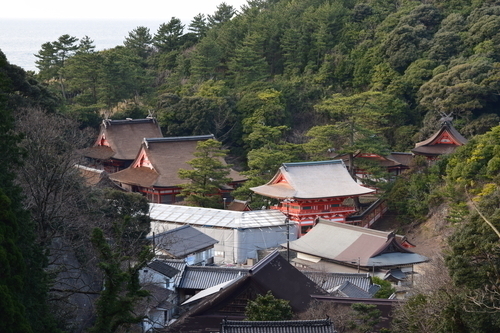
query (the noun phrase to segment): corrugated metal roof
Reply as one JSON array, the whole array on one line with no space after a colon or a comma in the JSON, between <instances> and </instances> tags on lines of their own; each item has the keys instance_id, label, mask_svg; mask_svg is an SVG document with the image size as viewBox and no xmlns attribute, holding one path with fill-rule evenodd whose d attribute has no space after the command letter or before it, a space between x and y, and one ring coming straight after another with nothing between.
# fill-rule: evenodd
<instances>
[{"instance_id":1,"label":"corrugated metal roof","mask_svg":"<svg viewBox=\"0 0 500 333\"><path fill-rule=\"evenodd\" d=\"M334 333L336 332L333 325L329 319L323 320L301 320L279 321L240 321L224 320L221 325L221 333Z\"/></svg>"},{"instance_id":2,"label":"corrugated metal roof","mask_svg":"<svg viewBox=\"0 0 500 333\"><path fill-rule=\"evenodd\" d=\"M374 190L359 185L350 175L342 160L331 160L327 161L294 163L284 163L273 179L265 185L251 188L251 190L257 193L268 197L281 198L292 198L305 199L356 196L374 192ZM282 175L284 180L280 181Z\"/></svg>"},{"instance_id":3,"label":"corrugated metal roof","mask_svg":"<svg viewBox=\"0 0 500 333\"><path fill-rule=\"evenodd\" d=\"M201 290L209 288L245 275L248 273L248 269L233 268L209 266L188 266L185 270L178 287L184 289L194 289Z\"/></svg>"},{"instance_id":4,"label":"corrugated metal roof","mask_svg":"<svg viewBox=\"0 0 500 333\"><path fill-rule=\"evenodd\" d=\"M202 226L228 228L234 229L241 228L245 229L252 228L286 225L285 222L286 216L278 210L236 211L197 207L174 205L150 203L150 216L152 220L162 222L172 222Z\"/></svg>"}]
</instances>

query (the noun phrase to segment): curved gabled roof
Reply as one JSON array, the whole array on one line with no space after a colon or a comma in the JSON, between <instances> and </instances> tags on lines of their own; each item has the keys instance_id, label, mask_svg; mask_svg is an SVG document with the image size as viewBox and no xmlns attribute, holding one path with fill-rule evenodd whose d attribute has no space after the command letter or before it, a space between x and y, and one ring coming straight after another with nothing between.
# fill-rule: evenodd
<instances>
[{"instance_id":1,"label":"curved gabled roof","mask_svg":"<svg viewBox=\"0 0 500 333\"><path fill-rule=\"evenodd\" d=\"M454 145L464 145L469 141L459 133L453 126L450 121L444 121L440 129L434 133L431 137L426 140L419 142L415 144L415 149L422 146L426 146L440 144L438 140L445 131L454 141Z\"/></svg>"},{"instance_id":2,"label":"curved gabled roof","mask_svg":"<svg viewBox=\"0 0 500 333\"><path fill-rule=\"evenodd\" d=\"M149 138L162 137L161 130L155 118L147 118L145 119L135 119L115 120L109 119L103 120L100 128L100 132L93 147L82 150L83 155L92 158L103 160L111 158L119 160L134 160L144 138Z\"/></svg>"},{"instance_id":3,"label":"curved gabled roof","mask_svg":"<svg viewBox=\"0 0 500 333\"><path fill-rule=\"evenodd\" d=\"M350 175L342 160L331 160L327 161L292 163L284 163L272 180L265 185L251 188L255 193L265 196L282 199L289 198L306 199L357 196L374 192L374 190L367 188L356 183Z\"/></svg>"}]
</instances>

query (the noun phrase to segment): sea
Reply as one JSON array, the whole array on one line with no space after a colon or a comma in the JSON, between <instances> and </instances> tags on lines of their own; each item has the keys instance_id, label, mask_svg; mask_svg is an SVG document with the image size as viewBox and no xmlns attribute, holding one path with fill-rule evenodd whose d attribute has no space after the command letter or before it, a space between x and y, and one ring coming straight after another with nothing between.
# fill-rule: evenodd
<instances>
[{"instance_id":1,"label":"sea","mask_svg":"<svg viewBox=\"0 0 500 333\"><path fill-rule=\"evenodd\" d=\"M140 26L148 27L152 36L156 33L160 25L168 21L155 20L155 21L123 20L40 20L14 19L0 19L0 49L6 56L9 63L19 66L28 71L28 70L38 72L35 62L38 59L33 55L38 53L41 49L41 45L47 42L52 42L57 41L60 36L67 34L80 39L87 36L94 41L96 51L113 48L122 44L131 31Z\"/></svg>"}]
</instances>

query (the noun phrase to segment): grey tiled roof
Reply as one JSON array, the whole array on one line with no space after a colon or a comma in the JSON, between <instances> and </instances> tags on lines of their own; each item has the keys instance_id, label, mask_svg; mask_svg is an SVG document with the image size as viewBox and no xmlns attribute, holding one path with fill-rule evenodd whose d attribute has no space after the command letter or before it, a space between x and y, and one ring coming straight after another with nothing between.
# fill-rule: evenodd
<instances>
[{"instance_id":1,"label":"grey tiled roof","mask_svg":"<svg viewBox=\"0 0 500 333\"><path fill-rule=\"evenodd\" d=\"M371 278L368 273L336 273L322 272L302 271L302 273L325 290L329 290L338 286L342 285L345 281L349 281L363 290L368 291L372 285Z\"/></svg>"},{"instance_id":2,"label":"grey tiled roof","mask_svg":"<svg viewBox=\"0 0 500 333\"><path fill-rule=\"evenodd\" d=\"M334 326L328 318L324 320L301 320L279 321L242 321L224 320L221 325L221 333L335 333Z\"/></svg>"},{"instance_id":3,"label":"grey tiled roof","mask_svg":"<svg viewBox=\"0 0 500 333\"><path fill-rule=\"evenodd\" d=\"M342 160L329 160L327 161L292 163L286 163L282 165L272 180L266 184L261 186L250 188L254 192L264 196L278 198L292 198L305 199L354 196L370 193L374 190L359 185L350 175Z\"/></svg>"},{"instance_id":4,"label":"grey tiled roof","mask_svg":"<svg viewBox=\"0 0 500 333\"><path fill-rule=\"evenodd\" d=\"M209 266L187 266L179 284L179 288L203 290L219 284L225 282L232 280L240 276L248 274L248 269L233 268Z\"/></svg>"},{"instance_id":5,"label":"grey tiled roof","mask_svg":"<svg viewBox=\"0 0 500 333\"><path fill-rule=\"evenodd\" d=\"M156 235L154 237L154 243L158 248L167 252L172 256L176 258L182 258L192 253L195 253L210 247L219 242L211 237L188 225L185 225L178 228L166 231ZM148 239L153 239L151 235Z\"/></svg>"},{"instance_id":6,"label":"grey tiled roof","mask_svg":"<svg viewBox=\"0 0 500 333\"><path fill-rule=\"evenodd\" d=\"M176 275L179 271L179 270L175 268L164 262L157 260L155 260L150 263L146 266L148 267L170 278L171 278Z\"/></svg>"},{"instance_id":7,"label":"grey tiled roof","mask_svg":"<svg viewBox=\"0 0 500 333\"><path fill-rule=\"evenodd\" d=\"M342 297L361 298L371 298L374 296L373 295L366 291L360 288L348 281L345 281L342 285L336 288L333 292L334 295L337 295Z\"/></svg>"}]
</instances>

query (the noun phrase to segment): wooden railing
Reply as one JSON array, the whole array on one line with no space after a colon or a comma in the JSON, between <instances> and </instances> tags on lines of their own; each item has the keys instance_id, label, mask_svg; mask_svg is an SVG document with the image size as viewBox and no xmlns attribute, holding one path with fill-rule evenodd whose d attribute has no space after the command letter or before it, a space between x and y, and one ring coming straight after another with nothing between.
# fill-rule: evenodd
<instances>
[{"instance_id":1,"label":"wooden railing","mask_svg":"<svg viewBox=\"0 0 500 333\"><path fill-rule=\"evenodd\" d=\"M346 223L355 224L365 227L369 227L383 216L383 215L387 210L387 202L383 199L379 199L374 202L365 210L361 214L357 215L352 215L346 218Z\"/></svg>"}]
</instances>

